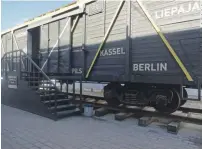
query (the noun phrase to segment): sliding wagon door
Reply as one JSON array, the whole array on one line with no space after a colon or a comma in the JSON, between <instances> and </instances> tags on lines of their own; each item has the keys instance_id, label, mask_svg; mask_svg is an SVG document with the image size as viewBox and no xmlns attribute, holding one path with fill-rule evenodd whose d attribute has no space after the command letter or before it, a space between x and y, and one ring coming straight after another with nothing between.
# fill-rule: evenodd
<instances>
[{"instance_id":1,"label":"sliding wagon door","mask_svg":"<svg viewBox=\"0 0 202 149\"><path fill-rule=\"evenodd\" d=\"M127 37L126 33L127 27L127 2L121 1L100 1L102 0L88 4L86 7L86 45L87 73L86 78L91 80L112 81L120 81L124 79L126 70L125 63L126 65L126 54L128 45L127 44ZM96 52L100 50L95 61ZM103 47L100 49L101 45ZM90 70L91 66L93 68Z\"/></svg>"}]
</instances>

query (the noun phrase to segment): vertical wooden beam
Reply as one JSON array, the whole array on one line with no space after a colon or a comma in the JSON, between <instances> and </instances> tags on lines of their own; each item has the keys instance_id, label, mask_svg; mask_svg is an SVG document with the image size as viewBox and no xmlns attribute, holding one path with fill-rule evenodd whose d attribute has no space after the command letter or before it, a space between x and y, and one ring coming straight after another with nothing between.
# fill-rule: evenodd
<instances>
[{"instance_id":1,"label":"vertical wooden beam","mask_svg":"<svg viewBox=\"0 0 202 149\"><path fill-rule=\"evenodd\" d=\"M202 0L200 0L200 36L202 39ZM202 64L202 42L201 40L200 47L200 59L199 63ZM199 80L201 85L202 83L202 78L198 78L201 80ZM200 88L201 88L201 87L200 86ZM200 98L201 98L201 97L200 96Z\"/></svg>"},{"instance_id":2,"label":"vertical wooden beam","mask_svg":"<svg viewBox=\"0 0 202 149\"><path fill-rule=\"evenodd\" d=\"M48 54L47 52L48 56L47 59L44 63L42 67L42 71L47 62L47 72L48 74L50 70L49 69L49 55L51 55L52 51L50 54L50 22L48 25L48 36L47 34L48 46L47 44L48 48L47 46L48 50ZM55 48L56 43L54 46Z\"/></svg>"},{"instance_id":3,"label":"vertical wooden beam","mask_svg":"<svg viewBox=\"0 0 202 149\"><path fill-rule=\"evenodd\" d=\"M82 46L82 50L83 56L82 54L83 60L82 73L82 77L85 78L86 70L86 53L85 49L86 43L86 15L84 12L83 16L83 20L84 18L83 23L83 39L82 43L83 41ZM83 9L86 9L86 5L85 8Z\"/></svg>"},{"instance_id":4,"label":"vertical wooden beam","mask_svg":"<svg viewBox=\"0 0 202 149\"><path fill-rule=\"evenodd\" d=\"M72 66L71 66L73 59L71 55L72 55L72 47L73 39L72 41L73 33L70 31L75 29L72 28L73 26L72 25L72 17L69 17L69 24L68 22L69 26L68 24L69 29L68 27L69 34L68 39L69 37L69 44L68 42L69 46L69 58L68 56L69 60L69 73L73 72L72 71ZM74 27L75 28L77 26Z\"/></svg>"},{"instance_id":5,"label":"vertical wooden beam","mask_svg":"<svg viewBox=\"0 0 202 149\"><path fill-rule=\"evenodd\" d=\"M12 57L14 57L13 50L13 35L12 37L13 33L14 35L13 30L10 32L11 36L10 34L11 38L11 52L12 50L11 57L11 69L13 72L14 68L14 61L13 63L14 58Z\"/></svg>"},{"instance_id":6,"label":"vertical wooden beam","mask_svg":"<svg viewBox=\"0 0 202 149\"><path fill-rule=\"evenodd\" d=\"M60 38L58 41L58 63L57 66L58 64L57 68L57 72L60 73ZM59 39L60 29L60 21L58 21L58 37Z\"/></svg>"},{"instance_id":7,"label":"vertical wooden beam","mask_svg":"<svg viewBox=\"0 0 202 149\"><path fill-rule=\"evenodd\" d=\"M106 21L106 0L103 0L104 4L102 5L104 5L103 9L104 9L103 13L104 17L104 35L106 31L105 29Z\"/></svg>"},{"instance_id":8,"label":"vertical wooden beam","mask_svg":"<svg viewBox=\"0 0 202 149\"><path fill-rule=\"evenodd\" d=\"M131 52L132 54L131 50L132 52L131 41L131 0L127 0L127 17L126 32L127 35L126 36L127 45L125 59L125 66L126 64L125 71L125 80L130 81L131 71L132 56Z\"/></svg>"}]
</instances>

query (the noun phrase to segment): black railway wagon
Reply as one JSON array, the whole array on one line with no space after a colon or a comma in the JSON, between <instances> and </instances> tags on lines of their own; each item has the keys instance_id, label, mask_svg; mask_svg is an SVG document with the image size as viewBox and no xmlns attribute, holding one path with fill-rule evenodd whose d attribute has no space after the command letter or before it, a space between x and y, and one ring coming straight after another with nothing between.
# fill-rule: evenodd
<instances>
[{"instance_id":1,"label":"black railway wagon","mask_svg":"<svg viewBox=\"0 0 202 149\"><path fill-rule=\"evenodd\" d=\"M155 1L137 0L119 0L115 1L109 0L84 0L75 2L67 7L59 9L28 21L21 25L2 33L2 55L6 53L10 52L9 62L9 69L16 70L13 51L21 49L31 56L34 61L47 75L59 80L67 81L69 76L81 77L83 81L107 82L109 84L104 87L104 97L110 105L116 106L122 103L142 106L147 105L153 106L158 110L162 112L170 113L176 110L188 100L188 96L185 88L190 87L198 89L198 100L201 100L202 64L202 4L200 0L188 0L184 1L176 0Z\"/></svg>"}]
</instances>

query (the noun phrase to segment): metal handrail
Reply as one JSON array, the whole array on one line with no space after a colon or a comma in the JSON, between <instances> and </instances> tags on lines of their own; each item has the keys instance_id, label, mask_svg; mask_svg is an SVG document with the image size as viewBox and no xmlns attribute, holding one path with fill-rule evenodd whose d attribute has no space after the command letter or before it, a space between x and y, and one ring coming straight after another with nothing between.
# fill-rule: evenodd
<instances>
[{"instance_id":1,"label":"metal handrail","mask_svg":"<svg viewBox=\"0 0 202 149\"><path fill-rule=\"evenodd\" d=\"M56 90L60 92L60 88L59 90L58 88L55 84L55 82L54 84L51 80L39 66L34 62L30 56L26 54L23 50L19 50L26 56L27 59L28 57L28 61L29 59L31 63L37 68L39 72L41 72L46 79L54 86Z\"/></svg>"},{"instance_id":2,"label":"metal handrail","mask_svg":"<svg viewBox=\"0 0 202 149\"><path fill-rule=\"evenodd\" d=\"M34 62L30 56L26 54L23 50L17 50L9 52L8 52L4 54L4 56L0 59L3 60L6 55L11 53L18 52L22 52L24 55L21 55L20 59L22 56L25 56L31 63L32 64L33 64L38 71L42 73L42 74L45 78L46 79L51 83L56 90L60 92L60 89L55 85L56 84L51 81L51 80L39 66Z\"/></svg>"}]
</instances>

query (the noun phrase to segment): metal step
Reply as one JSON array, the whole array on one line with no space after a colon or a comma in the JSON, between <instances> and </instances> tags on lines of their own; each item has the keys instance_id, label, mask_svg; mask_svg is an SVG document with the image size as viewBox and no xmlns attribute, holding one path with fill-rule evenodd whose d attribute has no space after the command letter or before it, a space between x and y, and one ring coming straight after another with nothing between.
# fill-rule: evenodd
<instances>
[{"instance_id":1,"label":"metal step","mask_svg":"<svg viewBox=\"0 0 202 149\"><path fill-rule=\"evenodd\" d=\"M31 75L37 75L42 76L40 72L31 72L21 71L21 74L24 75L30 76Z\"/></svg>"},{"instance_id":2,"label":"metal step","mask_svg":"<svg viewBox=\"0 0 202 149\"><path fill-rule=\"evenodd\" d=\"M40 81L38 80L31 80L27 81L29 84L40 84Z\"/></svg>"},{"instance_id":3,"label":"metal step","mask_svg":"<svg viewBox=\"0 0 202 149\"><path fill-rule=\"evenodd\" d=\"M30 87L30 88L34 90L38 90L39 88L39 86L33 86L33 84L28 86Z\"/></svg>"},{"instance_id":4,"label":"metal step","mask_svg":"<svg viewBox=\"0 0 202 149\"><path fill-rule=\"evenodd\" d=\"M50 106L54 106L55 105L55 101L57 104L58 105L63 105L70 104L71 99L56 99L56 101L54 99L52 100L42 100L43 103L49 105Z\"/></svg>"},{"instance_id":5,"label":"metal step","mask_svg":"<svg viewBox=\"0 0 202 149\"><path fill-rule=\"evenodd\" d=\"M55 97L59 99L64 99L68 97L64 94L62 93L58 93L60 94L44 94L46 95L41 94L40 96L42 100L48 100L56 98Z\"/></svg>"},{"instance_id":6,"label":"metal step","mask_svg":"<svg viewBox=\"0 0 202 149\"><path fill-rule=\"evenodd\" d=\"M32 87L30 88L37 89L35 88L39 89L40 87L40 90L44 91L42 90L46 89L55 89L55 87L53 86L43 86L36 84L35 85L33 84L28 86Z\"/></svg>"},{"instance_id":7,"label":"metal step","mask_svg":"<svg viewBox=\"0 0 202 149\"><path fill-rule=\"evenodd\" d=\"M37 77L24 77L22 76L21 78L26 81L41 81L41 78Z\"/></svg>"},{"instance_id":8,"label":"metal step","mask_svg":"<svg viewBox=\"0 0 202 149\"><path fill-rule=\"evenodd\" d=\"M69 104L65 105L58 105L57 107L53 106L49 108L49 110L54 111L56 110L57 112L62 111L72 110L76 108L76 106L72 104ZM56 109L55 110L55 108L56 108Z\"/></svg>"},{"instance_id":9,"label":"metal step","mask_svg":"<svg viewBox=\"0 0 202 149\"><path fill-rule=\"evenodd\" d=\"M34 73L31 71L20 71L23 73ZM39 72L39 71L38 70L38 72Z\"/></svg>"},{"instance_id":10,"label":"metal step","mask_svg":"<svg viewBox=\"0 0 202 149\"><path fill-rule=\"evenodd\" d=\"M40 79L42 77L34 76L29 76L24 78L28 79Z\"/></svg>"},{"instance_id":11,"label":"metal step","mask_svg":"<svg viewBox=\"0 0 202 149\"><path fill-rule=\"evenodd\" d=\"M57 95L58 91L54 90L42 90L40 89L35 92L41 95L46 94L48 93L49 94L55 93L54 94L56 93Z\"/></svg>"},{"instance_id":12,"label":"metal step","mask_svg":"<svg viewBox=\"0 0 202 149\"><path fill-rule=\"evenodd\" d=\"M44 86L40 85L39 88L40 86L41 90L46 89L55 89L55 86Z\"/></svg>"},{"instance_id":13,"label":"metal step","mask_svg":"<svg viewBox=\"0 0 202 149\"><path fill-rule=\"evenodd\" d=\"M58 80L62 79L67 80L80 80L81 78L81 76L49 76L49 78L58 79Z\"/></svg>"},{"instance_id":14,"label":"metal step","mask_svg":"<svg viewBox=\"0 0 202 149\"><path fill-rule=\"evenodd\" d=\"M62 118L76 115L80 115L81 113L80 109L76 108L76 109L64 111L57 112L57 118Z\"/></svg>"},{"instance_id":15,"label":"metal step","mask_svg":"<svg viewBox=\"0 0 202 149\"><path fill-rule=\"evenodd\" d=\"M47 84L51 84L51 82L47 81L46 82L42 82L42 80L29 80L29 82L34 83Z\"/></svg>"}]
</instances>

